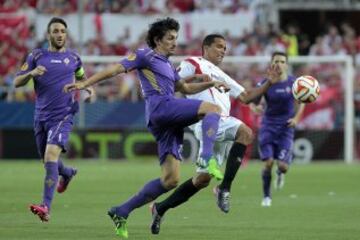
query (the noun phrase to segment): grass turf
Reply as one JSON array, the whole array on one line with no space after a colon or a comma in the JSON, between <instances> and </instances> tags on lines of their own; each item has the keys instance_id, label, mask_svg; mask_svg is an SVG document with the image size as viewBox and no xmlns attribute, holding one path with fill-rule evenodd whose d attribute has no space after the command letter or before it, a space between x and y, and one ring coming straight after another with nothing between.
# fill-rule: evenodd
<instances>
[{"instance_id":1,"label":"grass turf","mask_svg":"<svg viewBox=\"0 0 360 240\"><path fill-rule=\"evenodd\" d=\"M349 240L358 239L360 235L360 165L345 165L341 163L315 163L308 165L293 165L286 179L285 188L280 191L273 191L273 205L270 209L260 207L262 195L260 174L261 164L252 163L240 170L233 184L230 213L224 214L217 208L211 190L215 182L180 207L169 211L162 225L160 235L154 236L150 234L149 227L151 218L148 205L135 210L128 220L129 239L184 240L235 240L239 239L310 240ZM41 163L34 161L0 161L0 239L12 240L16 239L57 240L73 239L77 240L104 239L119 239L115 236L113 223L106 214L108 208L126 200L141 188L145 182L160 175L160 169L155 161L142 163L141 161L111 162L82 161L68 162L79 169L78 174L64 194L55 194L50 223L41 223L28 209L29 203L40 203L44 173ZM182 182L192 176L194 167L186 162L182 167Z\"/></svg>"}]
</instances>

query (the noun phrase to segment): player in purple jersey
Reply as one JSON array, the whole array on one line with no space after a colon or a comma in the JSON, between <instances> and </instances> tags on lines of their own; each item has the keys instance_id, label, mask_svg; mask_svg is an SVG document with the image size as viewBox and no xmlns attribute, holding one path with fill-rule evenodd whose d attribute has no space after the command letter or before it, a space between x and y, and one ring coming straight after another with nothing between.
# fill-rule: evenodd
<instances>
[{"instance_id":1,"label":"player in purple jersey","mask_svg":"<svg viewBox=\"0 0 360 240\"><path fill-rule=\"evenodd\" d=\"M271 183L273 162L277 161L278 168L276 172L275 188L279 189L283 187L284 183L284 175L287 171L292 160L292 150L294 138L294 128L299 121L304 108L304 104L300 104L295 101L292 94L292 85L295 80L293 76L288 76L288 58L286 54L281 52L273 52L271 59L271 65L280 69L280 74L277 78L277 83L271 86L265 94L263 95L266 103L266 107L261 124L258 135L259 153L260 157L264 163L264 169L262 170L263 192L263 198L261 205L265 207L270 207L272 199L271 196ZM254 111L258 113L262 112L261 105L252 106Z\"/></svg>"},{"instance_id":2,"label":"player in purple jersey","mask_svg":"<svg viewBox=\"0 0 360 240\"><path fill-rule=\"evenodd\" d=\"M81 89L118 74L136 69L141 83L142 92L145 99L146 108L145 112L147 127L154 136L158 144L158 151L162 173L162 177L150 181L135 195L126 202L110 209L108 213L116 225L116 234L124 238L128 237L126 222L129 215L132 211L154 200L161 195L176 187L180 177L180 148L183 142L183 129L188 126L202 119L203 138L204 146L198 164L206 168L211 175L219 180L223 177L213 156L213 148L220 117L221 108L215 104L193 99L175 98L174 92L178 91L185 94L194 94L212 87L229 89L225 83L212 81L208 75L202 74L192 75L182 80L169 60L169 56L174 55L179 27L179 23L171 17L157 21L150 25L147 35L147 43L150 48L139 49L125 59L111 67L90 77L86 82L71 84L64 87L65 91ZM200 80L200 83L188 83L195 79Z\"/></svg>"},{"instance_id":3,"label":"player in purple jersey","mask_svg":"<svg viewBox=\"0 0 360 240\"><path fill-rule=\"evenodd\" d=\"M41 204L34 204L30 205L30 210L39 217L41 221L45 222L49 221L51 205L55 189L60 193L65 191L69 183L76 174L77 170L71 167L65 166L61 160L59 159L61 152L65 152L65 146L68 140L73 123L73 117L78 109L78 104L74 98L74 94L65 93L62 85L74 82L74 79L81 80L85 77L81 60L77 53L65 48L67 33L67 24L62 18L52 18L48 24L47 29L47 34L49 45L49 49L35 49L27 56L26 61L22 66L14 81L15 87L20 87L26 85L30 80L34 80L34 85L36 96L34 123L34 130L38 152L43 161L46 172L44 181L43 200ZM91 96L94 90L88 89Z\"/></svg>"}]
</instances>

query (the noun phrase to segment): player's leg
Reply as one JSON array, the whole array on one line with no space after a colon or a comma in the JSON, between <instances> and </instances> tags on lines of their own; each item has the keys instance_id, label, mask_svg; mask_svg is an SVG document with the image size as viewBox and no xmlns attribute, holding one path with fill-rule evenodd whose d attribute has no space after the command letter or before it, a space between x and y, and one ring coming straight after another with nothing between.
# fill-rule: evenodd
<instances>
[{"instance_id":1,"label":"player's leg","mask_svg":"<svg viewBox=\"0 0 360 240\"><path fill-rule=\"evenodd\" d=\"M162 173L161 178L154 179L145 184L143 188L136 194L127 201L119 206L112 207L108 212L108 214L114 222L116 227L116 234L121 237L128 238L128 233L126 225L126 221L129 215L133 210L142 206L154 200L159 196L176 187L179 181L180 175L180 161L171 154L164 156L163 162L161 159L161 167Z\"/></svg>"},{"instance_id":2,"label":"player's leg","mask_svg":"<svg viewBox=\"0 0 360 240\"><path fill-rule=\"evenodd\" d=\"M292 159L292 155L293 141L294 133L293 129L287 129L287 131L284 131L280 139L277 144L277 148L278 150L275 154L275 158L278 160L277 163L276 179L274 183L275 189L280 189L284 187L285 181L285 175L287 172L291 163Z\"/></svg>"},{"instance_id":3,"label":"player's leg","mask_svg":"<svg viewBox=\"0 0 360 240\"><path fill-rule=\"evenodd\" d=\"M213 158L213 153L214 143L216 139L216 135L218 130L221 111L220 107L214 104L203 101L200 106L198 111L198 115L202 120L202 137L203 147L202 151L198 160L198 165L208 167L210 175L214 176L218 180L222 180L223 176L216 163L216 159Z\"/></svg>"},{"instance_id":4,"label":"player's leg","mask_svg":"<svg viewBox=\"0 0 360 240\"><path fill-rule=\"evenodd\" d=\"M272 158L268 158L263 160L264 164L264 167L262 171L262 183L263 195L263 199L261 205L264 207L270 207L271 205L272 200L271 195L271 186L272 172L273 160Z\"/></svg>"},{"instance_id":5,"label":"player's leg","mask_svg":"<svg viewBox=\"0 0 360 240\"><path fill-rule=\"evenodd\" d=\"M263 168L261 174L262 181L263 199L261 205L265 207L271 207L271 189L272 169L274 157L275 148L274 142L278 135L278 130L271 126L262 126L259 131L258 137L259 147L259 152L260 158L264 163Z\"/></svg>"},{"instance_id":6,"label":"player's leg","mask_svg":"<svg viewBox=\"0 0 360 240\"><path fill-rule=\"evenodd\" d=\"M71 115L67 115L60 123L56 125L51 128L52 133L52 137L50 138L48 142L52 144L55 144L61 147L62 151L62 152L66 152L66 147L73 124L73 116ZM58 170L60 178L57 187L57 192L61 193L65 192L69 184L73 178L77 173L77 169L69 166L65 166L65 165L59 157L58 161Z\"/></svg>"},{"instance_id":7,"label":"player's leg","mask_svg":"<svg viewBox=\"0 0 360 240\"><path fill-rule=\"evenodd\" d=\"M194 177L189 179L183 183L178 187L176 189L171 195L161 202L155 203L152 206L152 222L150 227L152 234L159 234L160 230L160 226L163 217L166 212L171 208L175 208L189 200L193 196L200 190L208 186L212 177L207 173L199 173Z\"/></svg>"},{"instance_id":8,"label":"player's leg","mask_svg":"<svg viewBox=\"0 0 360 240\"><path fill-rule=\"evenodd\" d=\"M225 122L225 128L224 132L232 139L236 139L232 146L228 155L226 164L224 178L220 185L214 191L217 196L217 203L219 207L223 212L228 213L230 206L230 195L231 187L232 183L241 164L244 155L246 150L246 146L252 143L253 137L252 131L246 124L241 124L237 121L232 121L230 117L226 125ZM222 128L222 126L219 127Z\"/></svg>"},{"instance_id":9,"label":"player's leg","mask_svg":"<svg viewBox=\"0 0 360 240\"><path fill-rule=\"evenodd\" d=\"M61 152L61 148L59 146L51 144L47 144L46 147L44 158L45 176L44 180L43 195L43 199L42 204L38 205L34 204L30 205L30 210L35 214L39 216L40 220L45 222L49 221L51 205L53 199L54 193L58 180L58 167L57 160Z\"/></svg>"},{"instance_id":10,"label":"player's leg","mask_svg":"<svg viewBox=\"0 0 360 240\"><path fill-rule=\"evenodd\" d=\"M43 161L47 142L47 134L44 128L44 124L43 123L39 121L35 121L34 125L34 129L35 137L38 153ZM48 221L49 219L49 210L47 207L42 204L30 204L29 208L31 212L39 217L41 221Z\"/></svg>"}]
</instances>

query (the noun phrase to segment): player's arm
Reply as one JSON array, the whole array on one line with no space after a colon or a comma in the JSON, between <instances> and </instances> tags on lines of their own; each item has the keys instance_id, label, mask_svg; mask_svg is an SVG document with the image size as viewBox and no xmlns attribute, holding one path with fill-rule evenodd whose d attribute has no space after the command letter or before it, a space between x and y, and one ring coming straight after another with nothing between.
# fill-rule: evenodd
<instances>
[{"instance_id":1,"label":"player's arm","mask_svg":"<svg viewBox=\"0 0 360 240\"><path fill-rule=\"evenodd\" d=\"M115 64L95 74L83 81L77 82L72 84L68 84L64 86L64 91L67 92L76 90L80 90L88 88L88 87L112 77L118 75L118 74L126 72L126 70L122 64L118 63Z\"/></svg>"},{"instance_id":2,"label":"player's arm","mask_svg":"<svg viewBox=\"0 0 360 240\"><path fill-rule=\"evenodd\" d=\"M242 103L248 104L256 100L264 94L272 84L271 83L270 81L266 81L265 83L258 87L256 87L250 90L246 90L239 95L238 98Z\"/></svg>"},{"instance_id":3,"label":"player's arm","mask_svg":"<svg viewBox=\"0 0 360 240\"><path fill-rule=\"evenodd\" d=\"M270 66L267 70L266 74L266 78L267 80L261 85L260 86L247 91L245 91L239 95L238 99L242 102L246 104L255 101L265 93L271 85L279 81L280 80L281 72L279 67L277 66Z\"/></svg>"},{"instance_id":4,"label":"player's arm","mask_svg":"<svg viewBox=\"0 0 360 240\"><path fill-rule=\"evenodd\" d=\"M46 72L46 68L44 66L40 66L40 65L36 67L36 68L29 72L16 76L14 80L14 86L17 88L26 85L29 81L30 80L34 77L42 75Z\"/></svg>"},{"instance_id":5,"label":"player's arm","mask_svg":"<svg viewBox=\"0 0 360 240\"><path fill-rule=\"evenodd\" d=\"M203 91L212 87L214 87L222 91L228 91L229 89L228 85L225 83L217 81L212 81L210 77L208 75L204 74L195 74L197 75L190 76L182 79L176 82L175 89L175 90L180 92L184 94L195 94ZM193 81L197 81L198 82L193 82Z\"/></svg>"},{"instance_id":6,"label":"player's arm","mask_svg":"<svg viewBox=\"0 0 360 240\"><path fill-rule=\"evenodd\" d=\"M299 103L295 101L295 110L296 112L294 117L289 119L287 122L288 122L288 127L295 127L296 125L300 120L305 108L305 104L303 103Z\"/></svg>"}]
</instances>

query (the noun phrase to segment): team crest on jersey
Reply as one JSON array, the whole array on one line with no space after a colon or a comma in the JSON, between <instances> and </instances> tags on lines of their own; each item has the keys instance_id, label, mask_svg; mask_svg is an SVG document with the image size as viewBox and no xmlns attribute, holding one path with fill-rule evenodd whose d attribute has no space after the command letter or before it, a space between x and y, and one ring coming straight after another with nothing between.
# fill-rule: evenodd
<instances>
[{"instance_id":1,"label":"team crest on jersey","mask_svg":"<svg viewBox=\"0 0 360 240\"><path fill-rule=\"evenodd\" d=\"M289 93L291 92L291 88L290 87L286 87L286 92Z\"/></svg>"},{"instance_id":2,"label":"team crest on jersey","mask_svg":"<svg viewBox=\"0 0 360 240\"><path fill-rule=\"evenodd\" d=\"M29 67L27 63L25 62L21 67L21 71L26 71L28 68Z\"/></svg>"},{"instance_id":3,"label":"team crest on jersey","mask_svg":"<svg viewBox=\"0 0 360 240\"><path fill-rule=\"evenodd\" d=\"M68 65L70 61L69 58L65 58L64 61L65 64Z\"/></svg>"},{"instance_id":4,"label":"team crest on jersey","mask_svg":"<svg viewBox=\"0 0 360 240\"><path fill-rule=\"evenodd\" d=\"M129 55L128 55L127 59L130 61L134 61L136 58L136 54L132 53Z\"/></svg>"}]
</instances>

